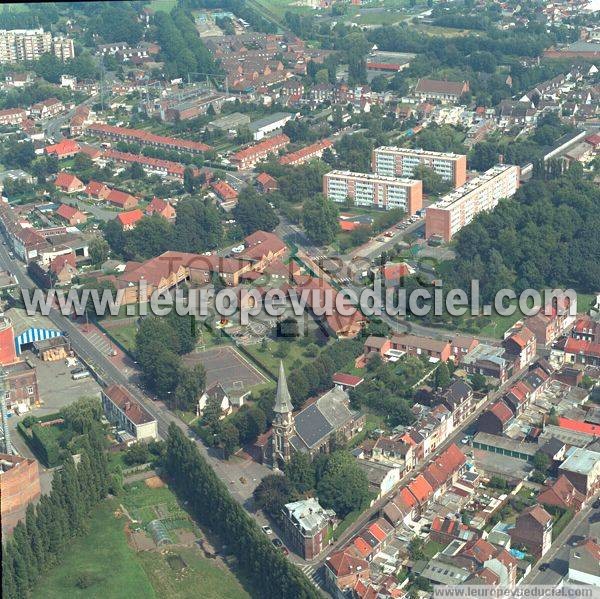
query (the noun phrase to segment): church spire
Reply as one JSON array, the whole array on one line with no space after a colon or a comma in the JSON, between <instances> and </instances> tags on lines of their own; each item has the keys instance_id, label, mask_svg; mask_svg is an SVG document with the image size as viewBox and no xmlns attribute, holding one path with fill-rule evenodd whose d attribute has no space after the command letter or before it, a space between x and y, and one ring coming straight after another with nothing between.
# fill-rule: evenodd
<instances>
[{"instance_id":1,"label":"church spire","mask_svg":"<svg viewBox=\"0 0 600 599\"><path fill-rule=\"evenodd\" d=\"M280 364L275 402L273 410L276 413L284 414L293 412L293 408L287 384L283 363L280 359Z\"/></svg>"}]
</instances>

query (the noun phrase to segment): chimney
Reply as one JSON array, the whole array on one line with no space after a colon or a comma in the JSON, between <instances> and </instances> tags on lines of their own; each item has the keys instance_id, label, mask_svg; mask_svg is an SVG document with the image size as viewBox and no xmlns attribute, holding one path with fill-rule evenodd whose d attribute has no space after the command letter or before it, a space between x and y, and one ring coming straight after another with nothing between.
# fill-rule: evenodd
<instances>
[{"instance_id":1,"label":"chimney","mask_svg":"<svg viewBox=\"0 0 600 599\"><path fill-rule=\"evenodd\" d=\"M504 156L503 154L499 154L498 157L498 163L500 164L504 164Z\"/></svg>"}]
</instances>

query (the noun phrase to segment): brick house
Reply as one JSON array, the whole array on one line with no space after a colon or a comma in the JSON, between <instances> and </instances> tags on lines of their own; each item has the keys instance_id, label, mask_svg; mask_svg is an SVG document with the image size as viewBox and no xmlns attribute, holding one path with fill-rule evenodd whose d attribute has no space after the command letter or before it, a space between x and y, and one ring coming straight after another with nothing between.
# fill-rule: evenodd
<instances>
[{"instance_id":1,"label":"brick house","mask_svg":"<svg viewBox=\"0 0 600 599\"><path fill-rule=\"evenodd\" d=\"M568 478L562 474L554 483L548 486L541 492L537 498L538 503L544 505L549 505L572 510L576 512L580 511L585 502L586 498L582 493L578 491Z\"/></svg>"},{"instance_id":2,"label":"brick house","mask_svg":"<svg viewBox=\"0 0 600 599\"><path fill-rule=\"evenodd\" d=\"M516 368L520 370L525 367L535 359L537 348L537 344L535 334L525 326L513 331L504 339L502 344L508 355L515 356L514 360Z\"/></svg>"},{"instance_id":3,"label":"brick house","mask_svg":"<svg viewBox=\"0 0 600 599\"><path fill-rule=\"evenodd\" d=\"M263 172L257 176L256 181L260 191L264 193L268 193L274 191L278 189L278 184L276 179L268 174Z\"/></svg>"},{"instance_id":4,"label":"brick house","mask_svg":"<svg viewBox=\"0 0 600 599\"><path fill-rule=\"evenodd\" d=\"M147 216L158 215L168 220L174 220L176 216L176 211L174 207L168 201L154 197L150 203L147 207L145 212Z\"/></svg>"},{"instance_id":5,"label":"brick house","mask_svg":"<svg viewBox=\"0 0 600 599\"><path fill-rule=\"evenodd\" d=\"M116 218L119 223L124 231L129 231L135 228L138 222L144 217L144 213L139 209L135 209L130 211L119 213Z\"/></svg>"},{"instance_id":6,"label":"brick house","mask_svg":"<svg viewBox=\"0 0 600 599\"><path fill-rule=\"evenodd\" d=\"M482 413L477 420L475 425L478 432L483 432L495 435L502 435L514 418L514 414L508 405L504 401L499 400Z\"/></svg>"},{"instance_id":7,"label":"brick house","mask_svg":"<svg viewBox=\"0 0 600 599\"><path fill-rule=\"evenodd\" d=\"M440 361L445 362L451 357L452 351L450 342L415 335L405 334L393 335L391 342L392 349L402 351L411 356L425 356L429 357L431 361Z\"/></svg>"},{"instance_id":8,"label":"brick house","mask_svg":"<svg viewBox=\"0 0 600 599\"><path fill-rule=\"evenodd\" d=\"M83 190L85 187L81 180L78 179L75 175L68 173L62 170L57 176L54 183L57 188L66 193L75 193Z\"/></svg>"},{"instance_id":9,"label":"brick house","mask_svg":"<svg viewBox=\"0 0 600 599\"><path fill-rule=\"evenodd\" d=\"M112 385L107 388L102 390L101 394L103 409L108 420L115 423L119 427L131 435L136 441L157 439L158 435L157 422L147 411L129 392L126 388L120 385Z\"/></svg>"},{"instance_id":10,"label":"brick house","mask_svg":"<svg viewBox=\"0 0 600 599\"><path fill-rule=\"evenodd\" d=\"M85 188L84 192L88 197L92 199L101 201L106 199L110 195L111 190L108 186L102 183L95 181L91 180Z\"/></svg>"},{"instance_id":11,"label":"brick house","mask_svg":"<svg viewBox=\"0 0 600 599\"><path fill-rule=\"evenodd\" d=\"M5 396L7 408L10 412L17 413L22 413L28 411L32 405L37 405L40 401L39 391L36 370L25 361L19 361L2 367L5 374Z\"/></svg>"},{"instance_id":12,"label":"brick house","mask_svg":"<svg viewBox=\"0 0 600 599\"><path fill-rule=\"evenodd\" d=\"M461 380L454 380L447 389L443 390L439 396L441 403L446 406L452 414L453 424L455 428L466 419L474 412L476 405L476 401L471 387L466 383Z\"/></svg>"},{"instance_id":13,"label":"brick house","mask_svg":"<svg viewBox=\"0 0 600 599\"><path fill-rule=\"evenodd\" d=\"M56 211L57 217L71 226L83 224L87 223L87 216L76 208L67 204L61 204Z\"/></svg>"},{"instance_id":14,"label":"brick house","mask_svg":"<svg viewBox=\"0 0 600 599\"><path fill-rule=\"evenodd\" d=\"M369 562L362 558L358 552L351 546L343 550L332 553L325 561L324 573L327 587L333 594L335 598L345 596L345 592L351 591L359 580L368 580L370 576L370 567Z\"/></svg>"},{"instance_id":15,"label":"brick house","mask_svg":"<svg viewBox=\"0 0 600 599\"><path fill-rule=\"evenodd\" d=\"M110 204L124 210L131 210L138 205L138 199L130 194L119 190L111 189L105 200Z\"/></svg>"},{"instance_id":16,"label":"brick house","mask_svg":"<svg viewBox=\"0 0 600 599\"><path fill-rule=\"evenodd\" d=\"M54 280L61 284L69 284L77 274L76 262L74 253L70 253L68 254L63 254L58 256L51 261L48 268L51 273Z\"/></svg>"},{"instance_id":17,"label":"brick house","mask_svg":"<svg viewBox=\"0 0 600 599\"><path fill-rule=\"evenodd\" d=\"M391 340L385 337L380 337L372 335L365 340L363 348L364 355L367 356L374 354L378 354L383 360L386 353L391 349L392 345Z\"/></svg>"},{"instance_id":18,"label":"brick house","mask_svg":"<svg viewBox=\"0 0 600 599\"><path fill-rule=\"evenodd\" d=\"M523 546L527 548L536 558L540 558L549 550L552 540L552 529L553 525L552 518L544 508L537 504L524 509L517 518L515 527L509 531L513 547L517 548Z\"/></svg>"},{"instance_id":19,"label":"brick house","mask_svg":"<svg viewBox=\"0 0 600 599\"><path fill-rule=\"evenodd\" d=\"M305 559L312 560L328 545L331 539L331 533L336 523L334 510L323 509L316 498L310 498L286 504L283 509L283 529L288 547Z\"/></svg>"}]
</instances>

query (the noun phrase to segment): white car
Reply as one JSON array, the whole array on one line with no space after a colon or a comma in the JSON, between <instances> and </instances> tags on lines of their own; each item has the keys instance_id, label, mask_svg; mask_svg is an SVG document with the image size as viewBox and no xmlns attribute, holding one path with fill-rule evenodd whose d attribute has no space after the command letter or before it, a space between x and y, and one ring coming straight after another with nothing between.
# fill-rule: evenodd
<instances>
[{"instance_id":1,"label":"white car","mask_svg":"<svg viewBox=\"0 0 600 599\"><path fill-rule=\"evenodd\" d=\"M236 253L237 254L243 252L245 248L245 247L243 244L232 248L232 253Z\"/></svg>"},{"instance_id":2,"label":"white car","mask_svg":"<svg viewBox=\"0 0 600 599\"><path fill-rule=\"evenodd\" d=\"M273 533L272 529L267 525L261 527L264 533L268 535L272 535Z\"/></svg>"}]
</instances>

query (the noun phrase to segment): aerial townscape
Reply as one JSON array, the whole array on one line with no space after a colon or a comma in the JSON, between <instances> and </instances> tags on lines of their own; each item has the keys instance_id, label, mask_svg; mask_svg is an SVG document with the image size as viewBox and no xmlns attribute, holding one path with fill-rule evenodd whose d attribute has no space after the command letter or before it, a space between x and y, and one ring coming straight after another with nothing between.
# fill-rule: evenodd
<instances>
[{"instance_id":1,"label":"aerial townscape","mask_svg":"<svg viewBox=\"0 0 600 599\"><path fill-rule=\"evenodd\" d=\"M79 2L3 3L0 9L0 481L3 598L202 599L417 599L494 596L492 590L544 589L600 598L600 3L594 0L104 0Z\"/></svg>"}]
</instances>

